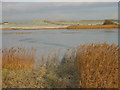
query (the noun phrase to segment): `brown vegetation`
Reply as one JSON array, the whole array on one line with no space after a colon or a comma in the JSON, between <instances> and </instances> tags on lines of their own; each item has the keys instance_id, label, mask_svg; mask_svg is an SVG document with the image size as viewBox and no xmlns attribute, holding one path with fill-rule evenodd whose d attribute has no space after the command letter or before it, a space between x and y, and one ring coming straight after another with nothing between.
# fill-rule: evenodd
<instances>
[{"instance_id":1,"label":"brown vegetation","mask_svg":"<svg viewBox=\"0 0 120 90\"><path fill-rule=\"evenodd\" d=\"M39 63L41 63L39 67L34 69L35 59L35 54L34 49L28 50L28 51L23 48L15 48L7 49L3 50L3 57L2 62L3 60L3 65L2 76L3 76L2 80L2 84L4 88L54 88L81 88L79 87L86 88L118 88L118 53L119 49L118 46L114 45L110 45L106 43L96 43L92 44L86 44L79 46L72 51L70 50L71 53L66 54L63 59L61 63L59 61L59 54L51 54L45 57L40 58L41 62Z\"/></svg>"},{"instance_id":2,"label":"brown vegetation","mask_svg":"<svg viewBox=\"0 0 120 90\"><path fill-rule=\"evenodd\" d=\"M118 25L83 25L79 26L68 26L67 29L102 29L115 28L120 28L120 26Z\"/></svg>"},{"instance_id":3,"label":"brown vegetation","mask_svg":"<svg viewBox=\"0 0 120 90\"><path fill-rule=\"evenodd\" d=\"M115 25L115 23L111 20L105 20L103 24L104 25Z\"/></svg>"},{"instance_id":4,"label":"brown vegetation","mask_svg":"<svg viewBox=\"0 0 120 90\"><path fill-rule=\"evenodd\" d=\"M96 29L107 29L116 28L120 28L120 26L118 25L109 25L105 24L107 25L80 25L66 26L62 26L56 27L58 26L52 27L13 27L5 28L1 28L1 30L34 30L47 29L91 29L89 30Z\"/></svg>"},{"instance_id":5,"label":"brown vegetation","mask_svg":"<svg viewBox=\"0 0 120 90\"><path fill-rule=\"evenodd\" d=\"M46 56L42 56L41 61L42 59L40 66L37 68L33 69L29 69L25 70L26 69L19 69L21 70L14 69L12 70L8 68L8 69L3 68L2 73L2 87L5 88L73 88L78 87L79 83L79 77L75 69L74 68L73 64L65 63L67 64L60 64L58 60L58 56L56 53L52 56L49 56L49 54L46 58ZM8 67L7 64L6 66Z\"/></svg>"},{"instance_id":6,"label":"brown vegetation","mask_svg":"<svg viewBox=\"0 0 120 90\"><path fill-rule=\"evenodd\" d=\"M27 50L23 48L18 48L20 47L16 48L12 47L14 48L6 49L2 50L2 68L9 69L18 69L16 70L21 69L29 69L34 68L35 62L35 49L33 48L29 50Z\"/></svg>"},{"instance_id":7,"label":"brown vegetation","mask_svg":"<svg viewBox=\"0 0 120 90\"><path fill-rule=\"evenodd\" d=\"M108 45L110 44L102 43L104 44L99 44L83 45L77 50L76 61L77 59L77 64L79 68L80 77L81 83L82 88L118 88L118 50L119 50L117 46L115 45Z\"/></svg>"}]
</instances>

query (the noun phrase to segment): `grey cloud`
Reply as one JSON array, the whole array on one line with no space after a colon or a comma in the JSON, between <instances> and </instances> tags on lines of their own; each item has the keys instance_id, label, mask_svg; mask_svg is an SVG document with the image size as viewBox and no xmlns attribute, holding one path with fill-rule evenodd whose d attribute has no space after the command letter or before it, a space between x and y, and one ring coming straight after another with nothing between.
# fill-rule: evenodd
<instances>
[{"instance_id":1,"label":"grey cloud","mask_svg":"<svg viewBox=\"0 0 120 90\"><path fill-rule=\"evenodd\" d=\"M3 8L2 13L3 11L3 20L6 21L14 22L15 21L24 21L39 20L47 19L56 20L72 20L89 19L99 19L112 18L114 19L117 13L117 7L118 9L117 3L107 3L109 2L103 3L92 3L94 2L86 3L60 3L56 2L52 3L35 2L36 3L28 2L13 2L9 3L3 3Z\"/></svg>"}]
</instances>

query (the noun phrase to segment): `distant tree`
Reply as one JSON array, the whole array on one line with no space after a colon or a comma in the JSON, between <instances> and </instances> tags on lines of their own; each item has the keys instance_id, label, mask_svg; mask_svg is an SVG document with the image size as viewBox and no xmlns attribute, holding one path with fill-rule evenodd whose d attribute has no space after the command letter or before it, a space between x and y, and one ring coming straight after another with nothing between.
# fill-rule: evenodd
<instances>
[{"instance_id":1,"label":"distant tree","mask_svg":"<svg viewBox=\"0 0 120 90\"><path fill-rule=\"evenodd\" d=\"M104 25L111 25L116 24L111 20L105 20L103 24Z\"/></svg>"}]
</instances>

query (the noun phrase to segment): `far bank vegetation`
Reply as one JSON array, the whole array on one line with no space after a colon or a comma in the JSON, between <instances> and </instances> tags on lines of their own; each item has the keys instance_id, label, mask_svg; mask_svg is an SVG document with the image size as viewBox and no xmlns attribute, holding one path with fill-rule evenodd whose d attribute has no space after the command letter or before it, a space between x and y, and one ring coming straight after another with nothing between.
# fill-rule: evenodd
<instances>
[{"instance_id":1,"label":"far bank vegetation","mask_svg":"<svg viewBox=\"0 0 120 90\"><path fill-rule=\"evenodd\" d=\"M119 24L116 23L111 20L106 20L102 23L104 24L98 25L97 24L95 25L90 24L92 25L76 25L68 26L67 29L102 29L115 28L120 28Z\"/></svg>"}]
</instances>

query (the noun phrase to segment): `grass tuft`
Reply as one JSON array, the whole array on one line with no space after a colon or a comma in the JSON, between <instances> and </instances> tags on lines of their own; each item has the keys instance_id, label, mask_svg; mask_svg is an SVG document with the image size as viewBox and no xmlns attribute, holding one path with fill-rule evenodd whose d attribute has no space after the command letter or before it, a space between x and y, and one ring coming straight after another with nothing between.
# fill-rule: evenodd
<instances>
[{"instance_id":1,"label":"grass tuft","mask_svg":"<svg viewBox=\"0 0 120 90\"><path fill-rule=\"evenodd\" d=\"M33 69L35 64L35 58L36 60L35 55L35 49L33 48L29 50L24 49L26 48L22 48L16 47L17 48L13 47L9 49L6 49L2 50L2 68L9 69L18 69L16 70L23 69Z\"/></svg>"},{"instance_id":2,"label":"grass tuft","mask_svg":"<svg viewBox=\"0 0 120 90\"><path fill-rule=\"evenodd\" d=\"M81 86L84 88L118 88L118 50L119 52L118 46L114 45L115 44L111 45L110 45L106 43L98 44L100 43L96 43L92 44L89 44L91 45L86 44L79 47L78 47L76 56L77 66L78 66L80 75L79 75L81 82Z\"/></svg>"}]
</instances>

